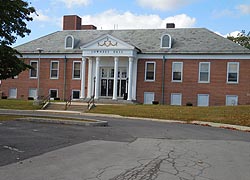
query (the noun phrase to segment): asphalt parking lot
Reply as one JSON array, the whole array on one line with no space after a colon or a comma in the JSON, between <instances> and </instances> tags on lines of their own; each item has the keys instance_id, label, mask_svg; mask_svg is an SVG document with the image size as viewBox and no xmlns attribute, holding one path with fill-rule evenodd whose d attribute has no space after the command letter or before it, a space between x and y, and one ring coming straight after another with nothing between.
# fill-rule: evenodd
<instances>
[{"instance_id":1,"label":"asphalt parking lot","mask_svg":"<svg viewBox=\"0 0 250 180\"><path fill-rule=\"evenodd\" d=\"M189 177L185 179L216 179L216 175L222 179L226 179L234 178L246 180L250 175L250 133L224 129L186 124L154 122L128 119L122 119L111 117L91 117L109 121L109 126L105 127L88 127L73 125L69 125L15 121L3 121L0 125L0 176L6 179L65 179L94 179L98 180L111 179L137 179L151 174L151 179L177 179ZM172 165L182 162L186 165L181 168ZM27 178L26 172L33 172L34 176ZM196 168L189 166L193 162ZM199 171L195 171L198 165ZM92 170L88 168L92 166ZM231 172L234 176L230 175Z\"/></svg>"}]
</instances>

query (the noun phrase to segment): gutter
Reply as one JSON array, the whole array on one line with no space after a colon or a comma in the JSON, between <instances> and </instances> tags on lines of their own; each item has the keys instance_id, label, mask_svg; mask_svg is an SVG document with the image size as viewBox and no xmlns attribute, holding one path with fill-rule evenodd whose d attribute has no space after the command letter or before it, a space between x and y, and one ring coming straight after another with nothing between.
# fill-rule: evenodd
<instances>
[{"instance_id":1,"label":"gutter","mask_svg":"<svg viewBox=\"0 0 250 180\"><path fill-rule=\"evenodd\" d=\"M162 65L162 103L160 104L164 105L165 103L165 95L164 97L165 91L165 65L166 59L165 55L163 55L163 59L161 60L163 60Z\"/></svg>"},{"instance_id":2,"label":"gutter","mask_svg":"<svg viewBox=\"0 0 250 180\"><path fill-rule=\"evenodd\" d=\"M65 54L64 61L64 82L63 95L63 100L66 100L66 74L67 70L66 72L67 68L67 58Z\"/></svg>"}]
</instances>

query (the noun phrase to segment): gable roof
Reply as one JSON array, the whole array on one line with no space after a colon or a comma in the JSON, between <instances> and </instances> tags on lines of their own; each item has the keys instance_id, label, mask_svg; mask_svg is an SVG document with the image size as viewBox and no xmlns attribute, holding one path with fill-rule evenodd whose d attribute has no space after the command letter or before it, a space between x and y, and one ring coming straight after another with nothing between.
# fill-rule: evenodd
<instances>
[{"instance_id":1,"label":"gable roof","mask_svg":"<svg viewBox=\"0 0 250 180\"><path fill-rule=\"evenodd\" d=\"M105 35L109 35L118 39L138 49L143 53L158 53L181 54L250 54L250 50L239 45L204 28L172 28L170 29L145 29L123 30L76 30L58 31L16 47L16 49L22 53L36 53L36 48L42 48L44 51L44 53L81 53L82 51L80 47L90 43L95 40ZM161 42L161 38L163 34L169 34L172 39L172 48L169 49L161 48L160 44ZM75 44L74 49L65 49L65 37L68 35L72 35L75 40Z\"/></svg>"}]
</instances>

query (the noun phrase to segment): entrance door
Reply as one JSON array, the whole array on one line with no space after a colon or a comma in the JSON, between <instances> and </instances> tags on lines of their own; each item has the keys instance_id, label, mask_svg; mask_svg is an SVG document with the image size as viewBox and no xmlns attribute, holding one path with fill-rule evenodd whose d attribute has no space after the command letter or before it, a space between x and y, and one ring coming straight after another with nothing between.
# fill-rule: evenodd
<instances>
[{"instance_id":1,"label":"entrance door","mask_svg":"<svg viewBox=\"0 0 250 180\"><path fill-rule=\"evenodd\" d=\"M126 90L127 86L126 88L127 82L127 80L118 80L117 89L117 96L120 97L124 97L125 92L126 94Z\"/></svg>"},{"instance_id":2,"label":"entrance door","mask_svg":"<svg viewBox=\"0 0 250 180\"><path fill-rule=\"evenodd\" d=\"M107 91L108 96L113 96L113 86L114 80L113 79L109 79L108 82L108 93Z\"/></svg>"},{"instance_id":3,"label":"entrance door","mask_svg":"<svg viewBox=\"0 0 250 180\"><path fill-rule=\"evenodd\" d=\"M106 96L107 94L107 79L102 79L101 82L101 96Z\"/></svg>"},{"instance_id":4,"label":"entrance door","mask_svg":"<svg viewBox=\"0 0 250 180\"><path fill-rule=\"evenodd\" d=\"M101 96L106 96L110 97L113 96L114 77L114 68L110 68L104 67L106 68L101 68ZM119 68L118 73L117 90L117 96L119 97L123 97L126 92L127 80L127 72L126 68Z\"/></svg>"}]
</instances>

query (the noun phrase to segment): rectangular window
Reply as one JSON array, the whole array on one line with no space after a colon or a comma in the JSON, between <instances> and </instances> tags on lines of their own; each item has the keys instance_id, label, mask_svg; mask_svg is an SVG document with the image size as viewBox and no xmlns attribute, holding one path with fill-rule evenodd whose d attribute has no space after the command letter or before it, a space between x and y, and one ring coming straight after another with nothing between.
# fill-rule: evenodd
<instances>
[{"instance_id":1,"label":"rectangular window","mask_svg":"<svg viewBox=\"0 0 250 180\"><path fill-rule=\"evenodd\" d=\"M72 90L72 99L80 99L80 90Z\"/></svg>"},{"instance_id":2,"label":"rectangular window","mask_svg":"<svg viewBox=\"0 0 250 180\"><path fill-rule=\"evenodd\" d=\"M238 83L239 69L239 62L228 62L227 67L227 83Z\"/></svg>"},{"instance_id":3,"label":"rectangular window","mask_svg":"<svg viewBox=\"0 0 250 180\"><path fill-rule=\"evenodd\" d=\"M74 61L73 64L73 79L80 79L81 77L81 62L79 61Z\"/></svg>"},{"instance_id":4,"label":"rectangular window","mask_svg":"<svg viewBox=\"0 0 250 180\"><path fill-rule=\"evenodd\" d=\"M209 106L209 95L207 94L198 94L198 99L197 106Z\"/></svg>"},{"instance_id":5,"label":"rectangular window","mask_svg":"<svg viewBox=\"0 0 250 180\"><path fill-rule=\"evenodd\" d=\"M9 98L15 98L16 100L17 96L17 88L10 88L9 91Z\"/></svg>"},{"instance_id":6,"label":"rectangular window","mask_svg":"<svg viewBox=\"0 0 250 180\"><path fill-rule=\"evenodd\" d=\"M51 99L52 98L57 98L58 96L58 90L56 89L50 89L49 91Z\"/></svg>"},{"instance_id":7,"label":"rectangular window","mask_svg":"<svg viewBox=\"0 0 250 180\"><path fill-rule=\"evenodd\" d=\"M155 81L155 62L146 62L145 67L145 81Z\"/></svg>"},{"instance_id":8,"label":"rectangular window","mask_svg":"<svg viewBox=\"0 0 250 180\"><path fill-rule=\"evenodd\" d=\"M172 93L171 96L171 105L177 105L181 106L182 104L182 94L180 93Z\"/></svg>"},{"instance_id":9,"label":"rectangular window","mask_svg":"<svg viewBox=\"0 0 250 180\"><path fill-rule=\"evenodd\" d=\"M50 78L53 79L58 79L59 73L59 61L51 61L50 72Z\"/></svg>"},{"instance_id":10,"label":"rectangular window","mask_svg":"<svg viewBox=\"0 0 250 180\"><path fill-rule=\"evenodd\" d=\"M200 62L199 65L199 83L209 83L210 81L210 62Z\"/></svg>"},{"instance_id":11,"label":"rectangular window","mask_svg":"<svg viewBox=\"0 0 250 180\"><path fill-rule=\"evenodd\" d=\"M173 62L172 65L172 81L175 82L182 82L182 76L183 66L183 62Z\"/></svg>"},{"instance_id":12,"label":"rectangular window","mask_svg":"<svg viewBox=\"0 0 250 180\"><path fill-rule=\"evenodd\" d=\"M30 78L37 78L38 74L37 72L38 68L38 61L30 61L30 66L34 67L32 68L34 69L30 69L29 74Z\"/></svg>"},{"instance_id":13,"label":"rectangular window","mask_svg":"<svg viewBox=\"0 0 250 180\"><path fill-rule=\"evenodd\" d=\"M238 96L236 95L227 95L226 98L226 106L233 106L238 105Z\"/></svg>"},{"instance_id":14,"label":"rectangular window","mask_svg":"<svg viewBox=\"0 0 250 180\"><path fill-rule=\"evenodd\" d=\"M144 104L152 104L154 100L154 96L155 96L154 92L144 92Z\"/></svg>"},{"instance_id":15,"label":"rectangular window","mask_svg":"<svg viewBox=\"0 0 250 180\"><path fill-rule=\"evenodd\" d=\"M29 97L34 97L32 98L37 99L37 89L35 88L30 88L29 91Z\"/></svg>"}]
</instances>

